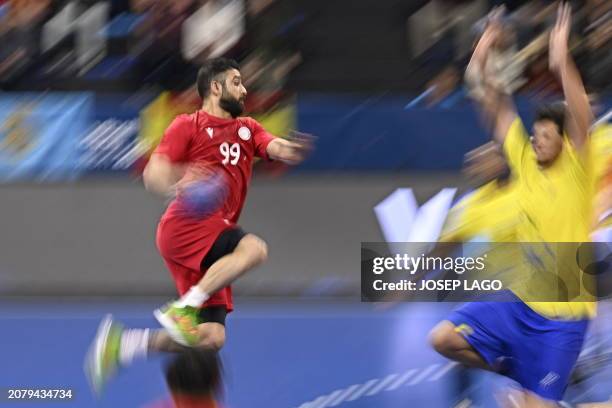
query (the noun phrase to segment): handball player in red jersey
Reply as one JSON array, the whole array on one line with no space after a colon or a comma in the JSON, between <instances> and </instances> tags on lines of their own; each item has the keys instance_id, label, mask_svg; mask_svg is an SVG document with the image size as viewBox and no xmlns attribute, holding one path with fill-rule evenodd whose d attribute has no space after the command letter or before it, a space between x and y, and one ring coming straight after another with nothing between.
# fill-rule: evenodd
<instances>
[{"instance_id":1,"label":"handball player in red jersey","mask_svg":"<svg viewBox=\"0 0 612 408\"><path fill-rule=\"evenodd\" d=\"M268 134L256 120L241 116L247 92L244 86L238 64L233 60L218 58L206 62L198 72L197 87L203 102L201 110L178 116L170 125L144 171L143 177L145 186L148 190L173 199L160 220L157 232L157 247L176 284L180 298L155 311L155 316L162 326L161 330L125 329L108 316L102 321L87 358L85 368L94 388L98 392L117 367L130 364L134 358L146 356L149 351L177 351L186 346L220 350L225 341L225 317L233 308L231 283L243 274L264 262L267 256L266 243L260 238L241 229L237 223L246 197L254 157L296 164L302 161L312 146L308 138L281 139Z\"/></svg>"}]
</instances>

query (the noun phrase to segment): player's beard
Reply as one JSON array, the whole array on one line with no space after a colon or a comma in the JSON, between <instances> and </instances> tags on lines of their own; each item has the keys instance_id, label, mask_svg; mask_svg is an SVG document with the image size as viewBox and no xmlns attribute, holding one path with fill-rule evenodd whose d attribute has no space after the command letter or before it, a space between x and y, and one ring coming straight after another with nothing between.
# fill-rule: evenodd
<instances>
[{"instance_id":1,"label":"player's beard","mask_svg":"<svg viewBox=\"0 0 612 408\"><path fill-rule=\"evenodd\" d=\"M241 115L244 109L244 104L243 100L238 99L229 94L224 87L221 97L219 101L219 106L224 110L230 114L233 119Z\"/></svg>"}]
</instances>

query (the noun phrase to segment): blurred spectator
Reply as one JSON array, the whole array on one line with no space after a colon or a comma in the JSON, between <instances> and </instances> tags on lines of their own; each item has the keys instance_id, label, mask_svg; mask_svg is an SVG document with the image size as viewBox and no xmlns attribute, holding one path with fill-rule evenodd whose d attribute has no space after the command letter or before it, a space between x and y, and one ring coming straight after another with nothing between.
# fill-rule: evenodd
<instances>
[{"instance_id":1,"label":"blurred spectator","mask_svg":"<svg viewBox=\"0 0 612 408\"><path fill-rule=\"evenodd\" d=\"M167 89L178 89L183 88L193 81L191 77L195 74L186 63L180 54L183 24L198 8L198 2L191 0L177 0L173 1L165 0L132 0L132 9L142 15L146 19L137 27L137 35L141 43L139 53L141 67L139 76L144 83L156 83Z\"/></svg>"},{"instance_id":2,"label":"blurred spectator","mask_svg":"<svg viewBox=\"0 0 612 408\"><path fill-rule=\"evenodd\" d=\"M465 57L471 50L471 38L470 29L487 11L488 6L486 1L480 0L447 1L442 0L431 0L408 19L408 34L413 57L417 57L432 47L448 34L453 44L453 59L459 60Z\"/></svg>"},{"instance_id":3,"label":"blurred spectator","mask_svg":"<svg viewBox=\"0 0 612 408\"><path fill-rule=\"evenodd\" d=\"M453 65L449 65L439 74L427 84L426 89L431 90L431 91L428 95L428 105L431 106L440 102L449 96L458 86L460 84L461 76L457 69Z\"/></svg>"},{"instance_id":4,"label":"blurred spectator","mask_svg":"<svg viewBox=\"0 0 612 408\"><path fill-rule=\"evenodd\" d=\"M250 95L247 100L247 109L251 112L264 112L291 97L291 93L286 91L290 73L301 64L303 58L299 45L300 30L305 17L290 2L275 0L252 0L248 2L247 27L248 35L246 39L248 49L248 53L242 61L242 69Z\"/></svg>"},{"instance_id":5,"label":"blurred spectator","mask_svg":"<svg viewBox=\"0 0 612 408\"><path fill-rule=\"evenodd\" d=\"M603 0L592 0L587 2L586 8L587 18L587 25L584 32L585 39L584 60L584 65L586 81L587 86L602 91L608 91L612 90L612 82L611 78L612 66L612 54L609 43L612 39L612 2Z\"/></svg>"},{"instance_id":6,"label":"blurred spectator","mask_svg":"<svg viewBox=\"0 0 612 408\"><path fill-rule=\"evenodd\" d=\"M244 6L242 0L207 0L198 10L185 20L183 27L182 52L185 60L201 63L208 58L212 58L226 55L231 48L235 46L245 33L244 20Z\"/></svg>"},{"instance_id":7,"label":"blurred spectator","mask_svg":"<svg viewBox=\"0 0 612 408\"><path fill-rule=\"evenodd\" d=\"M311 3L282 0L0 0L0 84L6 88L33 89L94 89L134 90L150 85L166 90L182 91L192 84L198 65L207 58L218 56L232 57L241 63L251 96L247 102L250 112L263 112L291 96L288 87L301 86L304 90L346 88L356 91L366 91L373 87L387 90L396 88L398 72L402 82L399 90L416 90L438 85L431 101L439 100L457 88L456 72L463 70L476 33L481 31L491 4L507 3L509 15L504 35L491 62L491 69L500 69L507 87L547 94L557 92L546 68L547 33L555 17L556 2L545 0L503 2L482 0L421 0L407 4L397 0L380 0L374 14L367 0L357 0L338 17L339 7L332 2ZM611 90L609 75L612 58L607 46L612 36L611 2L604 0L575 0L574 48L587 85L597 91ZM360 44L359 37L347 33L362 29L363 21L393 26L382 30L374 28ZM346 67L363 66L363 73L346 72ZM336 22L323 30L321 24L330 21ZM383 72L393 72L388 79ZM406 23L408 36L403 35ZM377 58L386 62L378 65Z\"/></svg>"},{"instance_id":8,"label":"blurred spectator","mask_svg":"<svg viewBox=\"0 0 612 408\"><path fill-rule=\"evenodd\" d=\"M4 85L16 80L32 65L39 53L39 49L42 25L49 16L51 10L50 6L51 0L8 0L2 6L5 10L0 22L0 41L3 45L0 51L0 82Z\"/></svg>"}]
</instances>

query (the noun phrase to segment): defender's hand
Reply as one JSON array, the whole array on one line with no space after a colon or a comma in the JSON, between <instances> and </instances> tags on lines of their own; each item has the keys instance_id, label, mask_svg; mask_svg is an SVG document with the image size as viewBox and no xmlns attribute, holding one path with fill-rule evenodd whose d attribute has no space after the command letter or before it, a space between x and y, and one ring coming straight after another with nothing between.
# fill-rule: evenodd
<instances>
[{"instance_id":1,"label":"defender's hand","mask_svg":"<svg viewBox=\"0 0 612 408\"><path fill-rule=\"evenodd\" d=\"M549 69L557 74L566 65L568 54L568 44L569 34L571 30L571 7L566 3L560 3L558 10L557 19L555 25L551 31L549 42Z\"/></svg>"}]
</instances>

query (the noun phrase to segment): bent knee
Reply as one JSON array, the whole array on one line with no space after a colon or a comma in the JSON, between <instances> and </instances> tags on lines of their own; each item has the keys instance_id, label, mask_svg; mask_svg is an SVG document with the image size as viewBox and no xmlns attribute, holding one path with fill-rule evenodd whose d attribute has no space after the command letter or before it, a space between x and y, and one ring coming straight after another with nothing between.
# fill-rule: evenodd
<instances>
[{"instance_id":1,"label":"bent knee","mask_svg":"<svg viewBox=\"0 0 612 408\"><path fill-rule=\"evenodd\" d=\"M210 349L218 351L224 346L226 337L225 334L225 327L218 323L206 323L205 326L200 329L198 347L201 348Z\"/></svg>"},{"instance_id":2,"label":"bent knee","mask_svg":"<svg viewBox=\"0 0 612 408\"><path fill-rule=\"evenodd\" d=\"M224 333L215 336L209 339L207 343L208 348L218 351L222 349L225 343L225 333L223 332Z\"/></svg>"},{"instance_id":3,"label":"bent knee","mask_svg":"<svg viewBox=\"0 0 612 408\"><path fill-rule=\"evenodd\" d=\"M264 263L268 257L268 248L266 242L262 239L253 234L248 234L241 240L239 245L249 253L249 257L254 267L255 266Z\"/></svg>"},{"instance_id":4,"label":"bent knee","mask_svg":"<svg viewBox=\"0 0 612 408\"><path fill-rule=\"evenodd\" d=\"M456 349L458 345L458 342L466 342L461 335L455 331L455 327L450 321L443 321L433 328L429 334L429 342L433 349L443 355L448 355L451 351Z\"/></svg>"}]
</instances>

